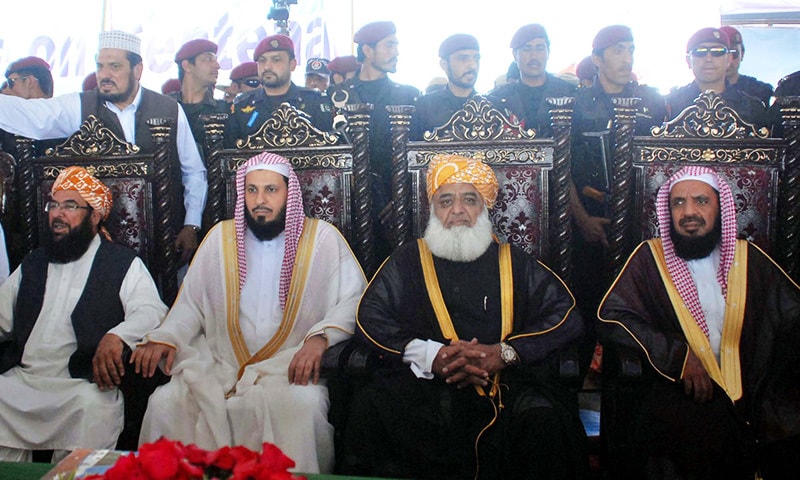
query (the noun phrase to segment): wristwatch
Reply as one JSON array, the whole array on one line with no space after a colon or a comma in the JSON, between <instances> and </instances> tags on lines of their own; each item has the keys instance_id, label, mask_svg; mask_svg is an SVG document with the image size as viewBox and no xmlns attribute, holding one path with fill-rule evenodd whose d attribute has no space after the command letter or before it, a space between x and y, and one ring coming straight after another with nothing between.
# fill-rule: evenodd
<instances>
[{"instance_id":1,"label":"wristwatch","mask_svg":"<svg viewBox=\"0 0 800 480\"><path fill-rule=\"evenodd\" d=\"M508 366L513 366L518 364L520 360L518 355L514 348L505 342L501 342L500 345L501 350L500 355L502 361Z\"/></svg>"}]
</instances>

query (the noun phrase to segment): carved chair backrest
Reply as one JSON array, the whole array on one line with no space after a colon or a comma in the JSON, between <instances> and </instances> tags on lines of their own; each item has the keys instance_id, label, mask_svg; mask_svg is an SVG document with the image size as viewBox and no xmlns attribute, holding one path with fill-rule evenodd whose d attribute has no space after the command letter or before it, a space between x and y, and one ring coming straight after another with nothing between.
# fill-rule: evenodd
<instances>
[{"instance_id":1,"label":"carved chair backrest","mask_svg":"<svg viewBox=\"0 0 800 480\"><path fill-rule=\"evenodd\" d=\"M499 183L499 194L495 205L490 214L498 239L515 245L547 262L561 275L569 277L568 247L564 246L564 240L569 238L569 221L566 215L566 204L561 205L565 210L560 213L555 203L559 201L558 192L553 191L554 166L568 169L569 127L571 112L571 99L558 99L557 106L556 138L539 138L534 130L524 128L512 121L483 97L477 96L467 101L462 109L454 113L447 123L424 134L424 141L404 142L403 162L411 176L407 210L410 214L410 235L397 228L400 223L396 218L395 237L415 238L422 237L430 215L426 187L426 176L429 163L437 154L456 154L480 159L493 168ZM398 122L393 122L393 129L399 129ZM561 197L562 204L568 197Z\"/></svg>"},{"instance_id":2,"label":"carved chair backrest","mask_svg":"<svg viewBox=\"0 0 800 480\"><path fill-rule=\"evenodd\" d=\"M139 154L137 146L120 139L95 117L91 115L81 126L79 130L63 143L47 151L44 156L32 158L24 164L20 188L29 248L34 249L47 227L47 215L44 211L44 203L49 200L53 182L63 169L72 165L82 166L109 187L113 195L113 207L105 226L113 240L132 249L140 256L151 272L166 302L171 302L177 293L175 237L182 220L177 213L178 207L172 187L173 175L169 159L168 124L158 123L150 127L158 150L152 154Z\"/></svg>"},{"instance_id":3,"label":"carved chair backrest","mask_svg":"<svg viewBox=\"0 0 800 480\"><path fill-rule=\"evenodd\" d=\"M673 174L686 165L700 165L713 169L727 181L733 193L736 207L739 235L756 243L768 252L777 253L779 188L786 150L785 141L768 137L768 131L744 122L734 110L726 106L721 98L712 92L706 92L676 117L660 127L653 127L650 136L637 136L632 138L629 158L617 162L616 168L620 168L620 164L630 160L633 180L632 200L612 199L615 203L626 205L629 210L624 218L631 219L627 249L632 249L638 242L659 235L655 208L655 200L658 189ZM624 258L615 261L615 268L621 268Z\"/></svg>"},{"instance_id":4,"label":"carved chair backrest","mask_svg":"<svg viewBox=\"0 0 800 480\"><path fill-rule=\"evenodd\" d=\"M327 221L337 227L351 245L364 266L364 257L360 255L371 242L371 238L363 238L352 224L357 221L352 195L354 179L353 168L353 155L359 149L367 150L367 145L340 145L338 135L316 129L305 115L287 103L283 103L255 133L246 138L237 140L235 148L229 149L220 148L221 131L209 136L210 129L217 129L223 119L217 118L216 123L206 122L207 136L217 143L207 146L208 160L209 198L207 205L208 216L212 223L232 218L236 201L235 177L237 169L250 158L265 151L277 154L286 158L291 162L301 187L306 215Z\"/></svg>"}]
</instances>

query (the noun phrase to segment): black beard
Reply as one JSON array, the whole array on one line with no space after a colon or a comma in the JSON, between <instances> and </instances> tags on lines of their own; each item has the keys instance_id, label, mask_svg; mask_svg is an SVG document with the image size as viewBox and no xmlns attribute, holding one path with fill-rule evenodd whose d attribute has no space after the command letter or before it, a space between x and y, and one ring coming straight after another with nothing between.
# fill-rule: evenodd
<instances>
[{"instance_id":1,"label":"black beard","mask_svg":"<svg viewBox=\"0 0 800 480\"><path fill-rule=\"evenodd\" d=\"M135 78L132 71L128 80L129 81L127 90L121 93L113 94L105 94L100 90L100 86L98 86L98 96L101 100L106 101L113 103L121 102L126 100L133 95Z\"/></svg>"},{"instance_id":2,"label":"black beard","mask_svg":"<svg viewBox=\"0 0 800 480\"><path fill-rule=\"evenodd\" d=\"M720 242L721 238L721 215L718 215L713 229L703 236L693 237L685 236L680 234L675 230L674 225L670 221L670 237L673 243L676 255L685 260L694 260L704 258L710 255Z\"/></svg>"},{"instance_id":3,"label":"black beard","mask_svg":"<svg viewBox=\"0 0 800 480\"><path fill-rule=\"evenodd\" d=\"M76 229L71 229L69 233L60 239L55 239L54 235L50 227L47 228L42 244L47 258L50 263L64 264L69 263L78 259L87 251L89 246L95 235L93 232L89 213Z\"/></svg>"},{"instance_id":4,"label":"black beard","mask_svg":"<svg viewBox=\"0 0 800 480\"><path fill-rule=\"evenodd\" d=\"M257 239L261 241L268 241L273 239L283 232L285 228L286 209L285 206L280 210L276 219L271 221L260 221L253 217L248 208L244 208L245 219L248 227Z\"/></svg>"}]
</instances>

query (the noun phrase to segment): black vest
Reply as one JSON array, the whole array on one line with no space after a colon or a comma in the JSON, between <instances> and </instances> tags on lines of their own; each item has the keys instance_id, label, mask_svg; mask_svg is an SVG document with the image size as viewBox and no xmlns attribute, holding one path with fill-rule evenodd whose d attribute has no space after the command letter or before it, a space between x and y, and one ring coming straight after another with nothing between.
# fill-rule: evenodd
<instances>
[{"instance_id":1,"label":"black vest","mask_svg":"<svg viewBox=\"0 0 800 480\"><path fill-rule=\"evenodd\" d=\"M140 153L153 153L155 148L149 128L146 121L155 118L168 118L172 120L172 125L170 133L170 139L172 156L177 158L177 132L178 104L174 99L141 87L142 93L141 102L136 111L135 118L135 144L141 148ZM81 115L84 122L89 115L94 115L108 128L121 139L126 139L117 115L106 107L104 100L99 99L97 88L80 94L81 102Z\"/></svg>"},{"instance_id":2,"label":"black vest","mask_svg":"<svg viewBox=\"0 0 800 480\"><path fill-rule=\"evenodd\" d=\"M77 340L77 349L70 358L68 365L70 375L74 378L92 379L92 359L99 341L111 329L124 320L124 308L118 296L122 283L135 256L134 252L128 248L103 240L94 258L85 287L71 315L72 323ZM45 293L48 266L48 262L43 249L39 248L27 256L21 264L21 278L14 311L14 323L11 338L7 342L0 344L0 373L4 372L20 363L26 343L41 310Z\"/></svg>"}]
</instances>

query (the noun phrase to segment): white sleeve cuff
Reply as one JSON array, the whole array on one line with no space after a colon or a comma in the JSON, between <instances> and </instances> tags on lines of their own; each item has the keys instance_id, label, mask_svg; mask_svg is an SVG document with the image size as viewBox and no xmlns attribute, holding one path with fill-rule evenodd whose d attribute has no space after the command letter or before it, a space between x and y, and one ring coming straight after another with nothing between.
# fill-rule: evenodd
<instances>
[{"instance_id":1,"label":"white sleeve cuff","mask_svg":"<svg viewBox=\"0 0 800 480\"><path fill-rule=\"evenodd\" d=\"M438 342L431 340L414 339L407 344L403 356L403 362L409 364L412 371L417 378L433 379L434 375L432 372L432 364L439 351L444 345Z\"/></svg>"}]
</instances>

